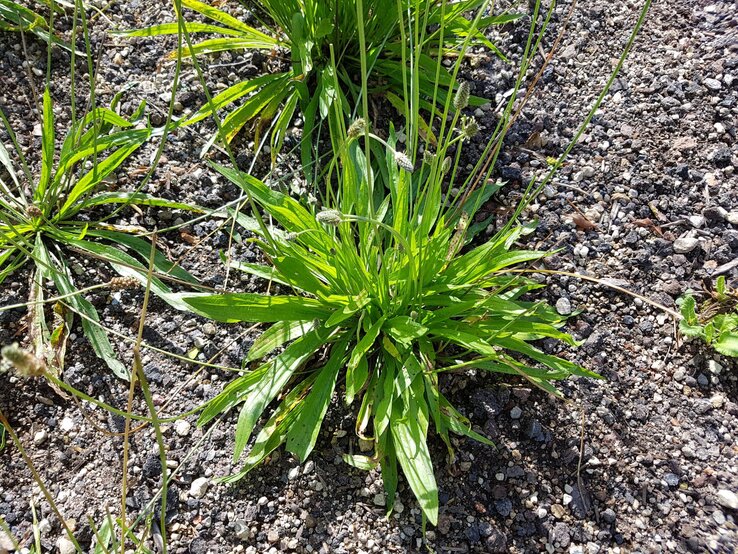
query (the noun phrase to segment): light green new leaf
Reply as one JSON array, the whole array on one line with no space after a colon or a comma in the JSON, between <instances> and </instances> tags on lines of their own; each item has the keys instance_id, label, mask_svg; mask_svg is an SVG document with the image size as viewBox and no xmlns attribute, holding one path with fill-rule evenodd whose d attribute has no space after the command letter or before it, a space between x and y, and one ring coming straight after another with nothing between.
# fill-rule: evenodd
<instances>
[{"instance_id":1,"label":"light green new leaf","mask_svg":"<svg viewBox=\"0 0 738 554\"><path fill-rule=\"evenodd\" d=\"M246 362L250 362L262 358L281 346L296 339L313 330L315 326L313 321L299 321L279 321L275 323L258 337L253 343L246 357Z\"/></svg>"}]
</instances>

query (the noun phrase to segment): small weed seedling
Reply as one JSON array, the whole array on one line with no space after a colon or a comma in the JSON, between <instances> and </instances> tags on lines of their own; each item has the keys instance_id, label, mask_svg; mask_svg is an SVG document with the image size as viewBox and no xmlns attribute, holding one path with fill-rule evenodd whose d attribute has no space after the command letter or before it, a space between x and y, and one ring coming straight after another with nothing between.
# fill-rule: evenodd
<instances>
[{"instance_id":1,"label":"small weed seedling","mask_svg":"<svg viewBox=\"0 0 738 554\"><path fill-rule=\"evenodd\" d=\"M738 357L738 290L728 287L724 275L717 278L714 290L710 287L706 288L708 299L701 305L698 314L696 301L693 295L688 295L681 299L681 313L683 318L680 322L680 330L685 336L698 337L714 348L718 352L727 356Z\"/></svg>"}]
</instances>

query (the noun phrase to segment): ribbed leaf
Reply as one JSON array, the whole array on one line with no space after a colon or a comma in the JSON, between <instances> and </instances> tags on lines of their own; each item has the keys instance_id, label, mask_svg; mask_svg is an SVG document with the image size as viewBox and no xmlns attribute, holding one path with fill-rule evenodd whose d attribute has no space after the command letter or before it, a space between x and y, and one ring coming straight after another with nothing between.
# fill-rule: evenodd
<instances>
[{"instance_id":1,"label":"ribbed leaf","mask_svg":"<svg viewBox=\"0 0 738 554\"><path fill-rule=\"evenodd\" d=\"M284 352L265 365L265 370L262 376L242 398L243 404L236 431L234 459L238 459L249 439L257 421L266 407L281 391L290 379L295 371L301 366L323 345L330 335L329 331L318 329L299 338L286 348Z\"/></svg>"},{"instance_id":2,"label":"ribbed leaf","mask_svg":"<svg viewBox=\"0 0 738 554\"><path fill-rule=\"evenodd\" d=\"M202 315L223 322L237 322L241 321L252 322L296 321L328 318L332 310L320 302L312 299L294 296L268 296L250 293L204 294L183 295L182 300L188 304L193 310Z\"/></svg>"}]
</instances>

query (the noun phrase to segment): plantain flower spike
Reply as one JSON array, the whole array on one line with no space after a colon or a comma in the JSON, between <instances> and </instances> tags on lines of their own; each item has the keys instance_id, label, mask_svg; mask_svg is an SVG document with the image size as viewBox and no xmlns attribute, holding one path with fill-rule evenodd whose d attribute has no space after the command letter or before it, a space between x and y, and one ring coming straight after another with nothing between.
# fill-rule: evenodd
<instances>
[{"instance_id":1,"label":"plantain flower spike","mask_svg":"<svg viewBox=\"0 0 738 554\"><path fill-rule=\"evenodd\" d=\"M18 374L24 377L39 377L43 375L46 369L46 365L44 361L40 359L31 353L19 347L18 343L14 343L4 347L0 350L0 354L14 367Z\"/></svg>"},{"instance_id":2,"label":"plantain flower spike","mask_svg":"<svg viewBox=\"0 0 738 554\"><path fill-rule=\"evenodd\" d=\"M342 219L342 214L337 210L332 209L328 209L320 212L315 216L317 221L324 224L333 226L337 226L341 223Z\"/></svg>"},{"instance_id":3,"label":"plantain flower spike","mask_svg":"<svg viewBox=\"0 0 738 554\"><path fill-rule=\"evenodd\" d=\"M359 137L365 133L366 129L366 121L362 118L357 118L349 127L347 132L349 139L354 139Z\"/></svg>"},{"instance_id":4,"label":"plantain flower spike","mask_svg":"<svg viewBox=\"0 0 738 554\"><path fill-rule=\"evenodd\" d=\"M470 86L468 81L464 81L459 84L453 103L455 110L462 110L467 107L469 103L470 91Z\"/></svg>"},{"instance_id":5,"label":"plantain flower spike","mask_svg":"<svg viewBox=\"0 0 738 554\"><path fill-rule=\"evenodd\" d=\"M441 169L443 173L447 173L450 170L451 166L451 157L447 156L443 161Z\"/></svg>"},{"instance_id":6,"label":"plantain flower spike","mask_svg":"<svg viewBox=\"0 0 738 554\"><path fill-rule=\"evenodd\" d=\"M396 150L394 154L395 161L399 167L403 169L408 172L414 172L414 166L410 158L403 153Z\"/></svg>"},{"instance_id":7,"label":"plantain flower spike","mask_svg":"<svg viewBox=\"0 0 738 554\"><path fill-rule=\"evenodd\" d=\"M479 125L474 117L463 117L461 125L461 133L466 140L470 139L479 133Z\"/></svg>"},{"instance_id":8,"label":"plantain flower spike","mask_svg":"<svg viewBox=\"0 0 738 554\"><path fill-rule=\"evenodd\" d=\"M428 165L432 165L433 162L435 158L435 154L434 154L429 150L425 150L423 153L423 163L427 164Z\"/></svg>"},{"instance_id":9,"label":"plantain flower spike","mask_svg":"<svg viewBox=\"0 0 738 554\"><path fill-rule=\"evenodd\" d=\"M138 280L133 277L113 277L109 282L109 287L111 291L116 291L128 289L136 288L139 284Z\"/></svg>"}]
</instances>

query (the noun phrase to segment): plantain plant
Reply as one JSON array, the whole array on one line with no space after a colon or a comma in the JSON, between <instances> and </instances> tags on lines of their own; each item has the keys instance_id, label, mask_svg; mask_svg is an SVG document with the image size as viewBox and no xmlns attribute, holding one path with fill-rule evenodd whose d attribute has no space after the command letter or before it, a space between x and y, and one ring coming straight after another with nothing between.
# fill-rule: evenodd
<instances>
[{"instance_id":1,"label":"plantain plant","mask_svg":"<svg viewBox=\"0 0 738 554\"><path fill-rule=\"evenodd\" d=\"M191 206L140 193L110 190L111 176L150 138L152 130L145 118L143 102L130 118L123 117L110 108L97 107L72 123L57 153L55 146L54 110L48 87L43 94L40 170L35 178L4 112L0 109L0 116L19 163L14 163L9 150L0 141L0 284L17 269L30 262L34 264L28 307L29 334L35 357L56 372L62 368L66 339L69 333L74 311L80 315L82 327L95 352L117 376L124 378L129 374L115 354L94 307L80 292L69 269L68 254L71 250L79 255L106 260L122 278L109 283L111 287L129 286L136 281L145 282L151 247L147 241L132 234L142 229L108 224L96 209L102 206L131 204L191 210ZM156 275L161 273L194 285L198 282L187 272L157 254L154 258ZM44 310L44 285L51 280L64 300L55 305L51 326ZM154 275L150 289L176 307L187 309L163 281ZM129 250L144 261L145 265L124 250ZM119 97L110 105L114 109Z\"/></svg>"},{"instance_id":2,"label":"plantain plant","mask_svg":"<svg viewBox=\"0 0 738 554\"><path fill-rule=\"evenodd\" d=\"M196 313L224 322L246 321L271 324L254 343L245 360L251 369L232 382L204 408L198 424L205 425L223 412L241 406L235 433L234 461L241 458L262 414L269 413L237 473L222 479L227 482L238 481L282 444L302 462L310 455L334 393L338 390L345 403L356 408L356 435L374 445L373 455L346 455L344 460L358 468L381 468L389 513L392 509L401 470L426 518L435 525L438 515L438 493L428 441L431 425L453 455L450 434L464 435L491 445L441 392L442 374L470 369L518 376L550 393L559 395L554 382L572 375L599 377L569 360L545 353L532 343L547 336L574 346L574 338L560 330L565 320L545 302L525 299L540 284L509 270L542 259L547 253L515 247L531 227L511 221L487 241L480 238L490 219L478 216L481 205L501 186L484 177L476 188L469 179L457 190L454 186L463 146L481 129L477 121L461 113L469 104L469 85L446 88L446 101L436 120L427 120L437 137L436 149L418 118L418 96L407 95L406 152L399 152L397 136L391 125L384 139L368 127L368 103L363 103L364 116L345 128L340 98L332 104L334 158L324 181L322 209L303 205L252 176L214 163L215 169L244 190L258 208L254 222L242 217L268 264L231 262L234 267L281 287L283 294L187 294L182 298ZM505 125L494 131L491 142L501 141ZM536 52L536 43L530 40L525 52ZM260 212L279 227L267 227ZM419 49L408 49L408 57L422 55ZM520 75L524 75L531 55L526 56ZM509 122L512 100L502 117Z\"/></svg>"},{"instance_id":3,"label":"plantain plant","mask_svg":"<svg viewBox=\"0 0 738 554\"><path fill-rule=\"evenodd\" d=\"M408 85L403 76L411 63L404 55L408 35L419 28L418 39L422 54L411 69L418 74L418 92L427 111L445 104L449 87L453 87L453 80L445 68L436 64L435 53L458 55L460 44L469 38L475 43L499 52L479 29L515 20L519 15L508 14L480 17L475 26L465 17L466 13L487 9L489 0L366 0L358 2L351 0L265 0L249 3L266 31L258 30L210 4L196 0L181 0L181 6L203 15L211 23L173 22L122 33L129 36L155 36L185 32L223 35L193 43L186 51L193 56L229 51L239 52L245 49L259 49L269 51L277 58L287 50L290 68L240 82L220 92L182 124L188 125L200 121L223 109L229 110L212 141L219 137L229 143L246 124L253 123L257 146L264 131L271 131L269 138L273 160L281 149L288 128L298 107L303 115L303 163L307 165L312 157L310 139L318 116L325 118L337 98L348 114L349 107L355 105L361 94L361 58L366 56L372 77L367 93L384 95L395 107L402 108ZM471 104L484 104L484 99L472 97ZM236 108L232 104L245 96L245 101ZM360 43L365 45L366 51L360 51Z\"/></svg>"}]
</instances>

